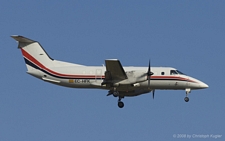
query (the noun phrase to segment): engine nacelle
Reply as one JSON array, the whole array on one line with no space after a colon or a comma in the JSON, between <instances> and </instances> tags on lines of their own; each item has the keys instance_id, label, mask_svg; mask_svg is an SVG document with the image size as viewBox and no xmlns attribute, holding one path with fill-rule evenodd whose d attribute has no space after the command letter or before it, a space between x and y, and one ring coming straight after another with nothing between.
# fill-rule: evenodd
<instances>
[{"instance_id":1,"label":"engine nacelle","mask_svg":"<svg viewBox=\"0 0 225 141\"><path fill-rule=\"evenodd\" d=\"M121 85L133 85L134 87L138 87L142 84L139 83L146 81L147 80L147 76L146 72L141 71L137 70L138 71L130 71L126 72L126 74L128 78L123 80L118 80L120 81L115 80L110 83L112 83L114 87L119 87Z\"/></svg>"},{"instance_id":2,"label":"engine nacelle","mask_svg":"<svg viewBox=\"0 0 225 141\"><path fill-rule=\"evenodd\" d=\"M146 72L140 71L134 71L133 74L133 81L136 81L133 83L139 83L147 80L147 76Z\"/></svg>"},{"instance_id":3,"label":"engine nacelle","mask_svg":"<svg viewBox=\"0 0 225 141\"><path fill-rule=\"evenodd\" d=\"M140 83L136 83L132 85L135 87L139 87L140 85Z\"/></svg>"},{"instance_id":4,"label":"engine nacelle","mask_svg":"<svg viewBox=\"0 0 225 141\"><path fill-rule=\"evenodd\" d=\"M119 83L114 83L113 86L115 87L117 87L121 84Z\"/></svg>"}]
</instances>

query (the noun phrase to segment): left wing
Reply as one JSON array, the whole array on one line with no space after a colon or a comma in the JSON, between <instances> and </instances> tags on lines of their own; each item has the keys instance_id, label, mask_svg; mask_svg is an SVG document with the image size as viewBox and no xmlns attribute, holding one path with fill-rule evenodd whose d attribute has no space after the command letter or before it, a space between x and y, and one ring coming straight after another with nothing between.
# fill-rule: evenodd
<instances>
[{"instance_id":1,"label":"left wing","mask_svg":"<svg viewBox=\"0 0 225 141\"><path fill-rule=\"evenodd\" d=\"M123 80L128 78L119 60L115 59L110 59L112 60L105 60L106 68L106 79L117 80Z\"/></svg>"}]
</instances>

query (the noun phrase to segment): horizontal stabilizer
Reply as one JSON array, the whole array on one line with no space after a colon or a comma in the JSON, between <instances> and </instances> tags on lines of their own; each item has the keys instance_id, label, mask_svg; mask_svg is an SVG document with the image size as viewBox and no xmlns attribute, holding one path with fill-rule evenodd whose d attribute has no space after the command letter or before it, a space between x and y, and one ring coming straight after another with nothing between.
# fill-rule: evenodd
<instances>
[{"instance_id":1,"label":"horizontal stabilizer","mask_svg":"<svg viewBox=\"0 0 225 141\"><path fill-rule=\"evenodd\" d=\"M36 42L36 41L29 39L19 35L12 35L11 37L15 39L16 41L26 43L31 43Z\"/></svg>"}]
</instances>

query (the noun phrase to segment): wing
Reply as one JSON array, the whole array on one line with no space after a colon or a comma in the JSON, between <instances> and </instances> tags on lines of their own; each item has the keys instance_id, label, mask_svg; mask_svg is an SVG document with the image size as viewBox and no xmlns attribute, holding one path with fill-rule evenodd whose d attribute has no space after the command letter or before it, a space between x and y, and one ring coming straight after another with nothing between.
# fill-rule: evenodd
<instances>
[{"instance_id":1,"label":"wing","mask_svg":"<svg viewBox=\"0 0 225 141\"><path fill-rule=\"evenodd\" d=\"M105 60L106 68L106 79L115 80L122 80L127 79L127 76L119 60L115 59L111 59L113 60Z\"/></svg>"}]
</instances>

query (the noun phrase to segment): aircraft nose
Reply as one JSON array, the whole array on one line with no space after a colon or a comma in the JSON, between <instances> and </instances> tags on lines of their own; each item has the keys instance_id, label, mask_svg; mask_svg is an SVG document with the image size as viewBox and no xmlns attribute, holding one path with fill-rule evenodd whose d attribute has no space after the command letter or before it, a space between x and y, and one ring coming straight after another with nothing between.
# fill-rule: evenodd
<instances>
[{"instance_id":1,"label":"aircraft nose","mask_svg":"<svg viewBox=\"0 0 225 141\"><path fill-rule=\"evenodd\" d=\"M209 87L207 84L199 80L192 77L189 77L189 80L193 82L189 82L189 84L190 88L195 89L204 89Z\"/></svg>"},{"instance_id":2,"label":"aircraft nose","mask_svg":"<svg viewBox=\"0 0 225 141\"><path fill-rule=\"evenodd\" d=\"M208 88L209 86L203 82L202 82L198 85L200 85L200 88L205 89L203 88Z\"/></svg>"}]
</instances>

